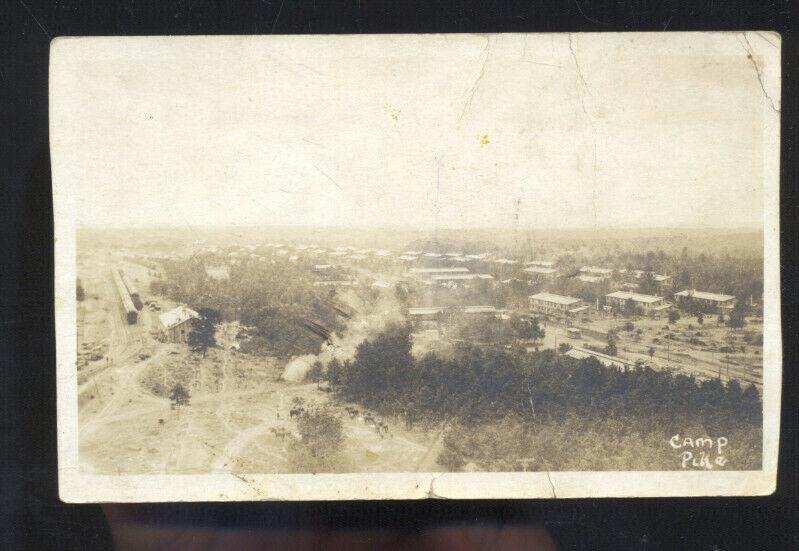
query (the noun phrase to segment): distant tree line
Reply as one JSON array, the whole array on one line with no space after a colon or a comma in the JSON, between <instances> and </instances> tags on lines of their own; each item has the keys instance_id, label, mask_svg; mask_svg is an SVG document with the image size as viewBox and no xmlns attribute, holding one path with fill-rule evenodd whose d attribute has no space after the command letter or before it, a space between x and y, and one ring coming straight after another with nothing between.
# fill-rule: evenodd
<instances>
[{"instance_id":1,"label":"distant tree line","mask_svg":"<svg viewBox=\"0 0 799 551\"><path fill-rule=\"evenodd\" d=\"M644 294L659 295L673 301L673 293L686 289L691 289L730 294L747 301L752 297L759 299L763 292L763 255L751 254L692 254L686 249L679 253L667 253L662 250L635 252L612 249L601 254L579 253L569 253L558 255L555 264L559 274L555 277L545 277L525 272L523 263L498 266L491 262L477 262L470 266L473 271L490 273L503 283L489 291L483 290L483 299L501 307L526 307L528 295L542 290L568 296L578 297L593 305L597 300L601 306L607 294L618 288L614 280L627 280L638 285L637 291ZM597 265L614 269L614 279L597 282L585 282L579 279L580 268L585 265ZM654 274L670 275L672 279L668 284L662 284L655 279ZM634 270L640 270L644 273L638 278L631 277ZM504 254L515 257L511 250L494 254Z\"/></svg>"}]
</instances>

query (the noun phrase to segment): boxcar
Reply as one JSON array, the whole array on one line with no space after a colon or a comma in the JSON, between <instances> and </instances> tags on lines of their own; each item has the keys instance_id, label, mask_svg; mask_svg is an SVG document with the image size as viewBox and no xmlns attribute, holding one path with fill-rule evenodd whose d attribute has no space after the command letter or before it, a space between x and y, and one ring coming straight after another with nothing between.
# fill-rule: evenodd
<instances>
[{"instance_id":1,"label":"boxcar","mask_svg":"<svg viewBox=\"0 0 799 551\"><path fill-rule=\"evenodd\" d=\"M128 290L119 274L118 270L112 270L113 279L120 299L124 318L128 324L137 324L138 312L129 294Z\"/></svg>"},{"instance_id":2,"label":"boxcar","mask_svg":"<svg viewBox=\"0 0 799 551\"><path fill-rule=\"evenodd\" d=\"M130 297L136 309L137 310L141 310L143 306L138 289L135 287L129 277L120 270L119 271L120 276L128 291Z\"/></svg>"}]
</instances>

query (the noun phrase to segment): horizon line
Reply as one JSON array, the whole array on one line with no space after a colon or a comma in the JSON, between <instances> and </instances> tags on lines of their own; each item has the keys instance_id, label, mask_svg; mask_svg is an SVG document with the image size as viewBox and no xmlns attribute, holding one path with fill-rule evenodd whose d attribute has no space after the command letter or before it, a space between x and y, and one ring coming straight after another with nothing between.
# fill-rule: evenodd
<instances>
[{"instance_id":1,"label":"horizon line","mask_svg":"<svg viewBox=\"0 0 799 551\"><path fill-rule=\"evenodd\" d=\"M76 225L76 230L194 230L202 229L207 230L240 229L238 230L273 228L304 230L313 229L361 231L366 230L384 230L422 232L480 230L517 231L582 231L591 230L595 231L620 230L689 230L693 231L702 230L728 230L752 232L763 231L765 226L721 226L703 225L689 226L685 225L667 226L598 226L594 225L580 226L526 226L522 227L504 226L448 226L419 228L414 226L388 225L363 226L357 225L303 225L281 224L254 224L240 225L236 224L222 225L215 224L203 225L180 225L158 224L153 225L105 226Z\"/></svg>"}]
</instances>

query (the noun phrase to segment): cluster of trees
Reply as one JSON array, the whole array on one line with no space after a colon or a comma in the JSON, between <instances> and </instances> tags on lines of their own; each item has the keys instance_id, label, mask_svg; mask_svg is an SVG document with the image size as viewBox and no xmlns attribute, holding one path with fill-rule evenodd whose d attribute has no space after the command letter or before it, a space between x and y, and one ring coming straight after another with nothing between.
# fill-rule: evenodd
<instances>
[{"instance_id":1,"label":"cluster of trees","mask_svg":"<svg viewBox=\"0 0 799 551\"><path fill-rule=\"evenodd\" d=\"M415 293L417 297L425 297L416 304L427 303L437 306L451 306L495 304L495 289L492 281L480 279L462 284L454 284L450 286L437 284L420 289L417 283Z\"/></svg>"},{"instance_id":2,"label":"cluster of trees","mask_svg":"<svg viewBox=\"0 0 799 551\"><path fill-rule=\"evenodd\" d=\"M455 316L447 321L453 327L454 335L461 340L476 343L481 343L496 346L516 343L520 341L537 345L545 336L545 330L541 327L538 319L526 316L512 315L509 320L502 320L493 315L485 316L464 314Z\"/></svg>"},{"instance_id":3,"label":"cluster of trees","mask_svg":"<svg viewBox=\"0 0 799 551\"><path fill-rule=\"evenodd\" d=\"M176 383L170 391L169 398L171 403L170 406L172 410L177 410L179 416L180 408L188 405L190 401L190 394L181 383Z\"/></svg>"},{"instance_id":4,"label":"cluster of trees","mask_svg":"<svg viewBox=\"0 0 799 551\"><path fill-rule=\"evenodd\" d=\"M409 329L405 326L392 326L358 347L353 362L332 362L326 373L333 389L347 398L388 413L414 412L419 416L441 420L454 415L465 421L486 421L514 414L533 423L543 420L557 420L573 414L589 417L624 416L643 416L669 424L693 422L707 423L717 428L737 424L759 425L761 421L761 401L757 390L752 384L744 390L735 379L724 385L718 380L699 381L689 376L643 367L624 372L604 366L593 358L579 360L559 355L550 349L530 355L466 345L458 348L452 357L445 358L432 353L417 360L412 356Z\"/></svg>"},{"instance_id":5,"label":"cluster of trees","mask_svg":"<svg viewBox=\"0 0 799 551\"><path fill-rule=\"evenodd\" d=\"M438 462L450 470L459 469L471 458L481 463L482 468L515 469L518 458L530 456L532 450L540 450L539 463L533 468L560 468L567 456L577 461L573 468L614 468L591 455L603 445L624 447L611 452L628 454L622 465L638 468L673 468L661 448L671 433L693 427L715 434L733 434L757 453L757 435L762 422L762 402L755 386L742 387L735 379L725 384L716 379L700 381L690 376L641 366L625 372L604 366L594 358L578 360L547 350L530 355L468 345L460 346L450 358L431 353L419 359L412 357L409 330L404 326L393 326L360 345L352 361L330 363L323 375L320 365L318 379L326 377L332 389L343 397L389 415L404 415L407 423L449 423L452 428ZM614 353L615 337L610 337L605 352ZM741 460L756 465L758 453ZM564 432L564 422L571 425L571 433ZM581 457L590 463L578 464Z\"/></svg>"},{"instance_id":6,"label":"cluster of trees","mask_svg":"<svg viewBox=\"0 0 799 551\"><path fill-rule=\"evenodd\" d=\"M295 420L299 438L290 440L289 451L292 468L299 473L312 473L341 471L342 465L342 459L341 454L344 441L344 433L342 420L328 407L316 404L308 405L301 403L294 403L295 407L302 407L302 412Z\"/></svg>"},{"instance_id":7,"label":"cluster of trees","mask_svg":"<svg viewBox=\"0 0 799 551\"><path fill-rule=\"evenodd\" d=\"M641 316L644 312L642 307L630 298L623 302L623 305L619 305L617 302L612 305L612 310L614 315L618 315L622 314L628 316ZM604 302L604 296L603 298L601 302Z\"/></svg>"},{"instance_id":8,"label":"cluster of trees","mask_svg":"<svg viewBox=\"0 0 799 551\"><path fill-rule=\"evenodd\" d=\"M748 308L746 302L743 298L740 298L735 304L726 321L728 326L734 328L740 328L744 326L746 322L745 317L748 312Z\"/></svg>"},{"instance_id":9,"label":"cluster of trees","mask_svg":"<svg viewBox=\"0 0 799 551\"><path fill-rule=\"evenodd\" d=\"M582 282L577 276L579 273L579 267L574 267L564 272L568 277L559 278L547 289L552 292L567 296L572 296L580 298L591 304L595 304L598 299L602 303L606 295L614 290L609 279L599 283Z\"/></svg>"},{"instance_id":10,"label":"cluster of trees","mask_svg":"<svg viewBox=\"0 0 799 551\"><path fill-rule=\"evenodd\" d=\"M656 284L646 273L667 274L672 276L674 287L680 290L687 288L694 288L745 297L761 295L763 290L763 268L762 247L744 251L709 253L710 248L706 247L699 252L692 252L686 246L679 251L666 251L660 248L653 250L635 250L631 246L624 250L620 248L606 251L603 255L589 258L573 258L575 266L582 262L599 264L629 270L643 270L646 274L638 282L643 292L655 290Z\"/></svg>"},{"instance_id":11,"label":"cluster of trees","mask_svg":"<svg viewBox=\"0 0 799 551\"><path fill-rule=\"evenodd\" d=\"M588 418L576 415L570 415L557 421L544 421L532 425L514 416L472 427L460 424L452 426L443 439L443 448L437 459L439 464L448 471L473 470L506 472L523 470L532 471L619 471L674 470L681 465L666 443L673 434L723 436L727 437L730 443L724 454L729 461L726 468L733 470L757 470L761 469L762 429L754 427L740 427L718 432L700 425L683 425L672 434L653 428L648 420L622 417Z\"/></svg>"},{"instance_id":12,"label":"cluster of trees","mask_svg":"<svg viewBox=\"0 0 799 551\"><path fill-rule=\"evenodd\" d=\"M611 330L607 332L607 343L603 351L606 355L615 356L618 354L617 340L617 336L616 332Z\"/></svg>"},{"instance_id":13,"label":"cluster of trees","mask_svg":"<svg viewBox=\"0 0 799 551\"><path fill-rule=\"evenodd\" d=\"M342 329L342 322L334 300L328 293L313 285L314 277L310 271L288 261L280 261L273 264L245 258L229 267L229 278L217 279L208 276L205 264L215 259L195 256L190 258L163 261L162 277L151 284L151 291L187 305L199 312L215 312L214 324L224 320L237 320L252 329L249 340L242 344L242 351L284 356L317 352L324 337L308 329L308 320L334 331Z\"/></svg>"},{"instance_id":14,"label":"cluster of trees","mask_svg":"<svg viewBox=\"0 0 799 551\"><path fill-rule=\"evenodd\" d=\"M201 352L204 358L208 348L212 348L216 346L216 324L221 321L221 316L218 311L208 308L200 308L199 313L199 318L194 320L192 327L187 339L187 343L190 349L196 352Z\"/></svg>"},{"instance_id":15,"label":"cluster of trees","mask_svg":"<svg viewBox=\"0 0 799 551\"><path fill-rule=\"evenodd\" d=\"M725 323L732 328L742 328L746 323L746 317L749 313L749 307L745 298L739 298L731 310L726 318L723 311L718 312L717 320L719 324ZM682 310L695 316L697 322L700 326L704 323L706 316L709 312L705 312L697 303L688 303ZM674 323L681 319L681 315L679 311L675 309L670 309L668 316L669 323Z\"/></svg>"}]
</instances>

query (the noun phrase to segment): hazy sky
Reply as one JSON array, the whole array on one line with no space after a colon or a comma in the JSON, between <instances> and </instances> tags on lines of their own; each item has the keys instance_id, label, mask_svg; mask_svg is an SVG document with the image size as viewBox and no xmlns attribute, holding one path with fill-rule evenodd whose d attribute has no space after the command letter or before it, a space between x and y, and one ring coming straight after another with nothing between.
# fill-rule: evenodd
<instances>
[{"instance_id":1,"label":"hazy sky","mask_svg":"<svg viewBox=\"0 0 799 551\"><path fill-rule=\"evenodd\" d=\"M75 47L67 40L53 53L61 71L53 81L54 176L71 187L80 226L219 225L365 225L431 227L519 226L524 227L649 226L762 226L763 213L763 94L756 70L739 36L733 34L699 35L678 42L667 35L572 35L552 35L475 35L329 38L99 39ZM764 38L752 47L769 47Z\"/></svg>"}]
</instances>

